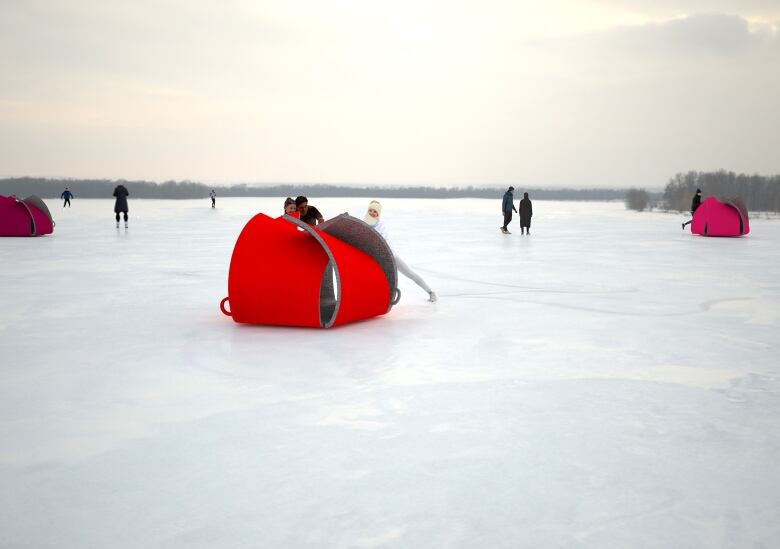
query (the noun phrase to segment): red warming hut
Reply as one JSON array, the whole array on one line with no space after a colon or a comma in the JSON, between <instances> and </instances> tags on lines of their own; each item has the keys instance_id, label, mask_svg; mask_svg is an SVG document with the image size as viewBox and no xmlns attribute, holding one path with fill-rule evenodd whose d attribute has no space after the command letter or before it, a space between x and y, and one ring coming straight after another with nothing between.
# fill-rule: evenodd
<instances>
[{"instance_id":1,"label":"red warming hut","mask_svg":"<svg viewBox=\"0 0 780 549\"><path fill-rule=\"evenodd\" d=\"M23 199L13 196L0 196L0 236L15 236L22 237L46 235L52 233L55 225L48 207L39 197L33 195Z\"/></svg>"},{"instance_id":2,"label":"red warming hut","mask_svg":"<svg viewBox=\"0 0 780 549\"><path fill-rule=\"evenodd\" d=\"M244 227L235 245L230 266L227 297L219 304L222 312L240 323L328 328L385 314L396 304L401 294L397 287L397 269L391 249L378 233L359 219L343 214L315 227L287 215L276 218L257 213Z\"/></svg>"},{"instance_id":3,"label":"red warming hut","mask_svg":"<svg viewBox=\"0 0 780 549\"><path fill-rule=\"evenodd\" d=\"M720 199L709 197L701 203L694 213L691 228L691 233L705 236L734 237L746 235L750 232L747 206L740 198L734 197Z\"/></svg>"}]
</instances>

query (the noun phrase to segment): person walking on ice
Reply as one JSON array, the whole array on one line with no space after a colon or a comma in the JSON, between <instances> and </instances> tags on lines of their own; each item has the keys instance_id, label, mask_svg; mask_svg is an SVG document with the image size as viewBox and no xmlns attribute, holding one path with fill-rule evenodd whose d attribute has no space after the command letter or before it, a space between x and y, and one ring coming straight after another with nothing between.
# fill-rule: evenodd
<instances>
[{"instance_id":1,"label":"person walking on ice","mask_svg":"<svg viewBox=\"0 0 780 549\"><path fill-rule=\"evenodd\" d=\"M116 217L116 227L119 228L120 224L120 213L124 213L125 228L128 228L128 207L127 198L129 193L125 186L120 184L114 190L113 195L116 199L114 210Z\"/></svg>"},{"instance_id":2,"label":"person walking on ice","mask_svg":"<svg viewBox=\"0 0 780 549\"><path fill-rule=\"evenodd\" d=\"M387 243L393 253L394 258L399 272L413 281L421 288L428 293L430 302L437 302L437 296L435 293L419 275L414 272L395 252L390 241L387 229L385 223L380 218L382 207L378 201L374 200L369 203L367 212L364 217L364 221L380 234Z\"/></svg>"},{"instance_id":3,"label":"person walking on ice","mask_svg":"<svg viewBox=\"0 0 780 549\"><path fill-rule=\"evenodd\" d=\"M530 235L530 228L532 213L532 204L526 191L519 204L519 210L521 233L522 235L525 229L525 234Z\"/></svg>"},{"instance_id":4,"label":"person walking on ice","mask_svg":"<svg viewBox=\"0 0 780 549\"><path fill-rule=\"evenodd\" d=\"M71 202L70 204L71 198L75 197L74 196L73 194L69 189L69 187L65 187L65 189L61 195L61 199L64 199L63 208L67 205L69 207L71 207Z\"/></svg>"},{"instance_id":5,"label":"person walking on ice","mask_svg":"<svg viewBox=\"0 0 780 549\"><path fill-rule=\"evenodd\" d=\"M701 189L697 188L691 204L691 217L695 212L701 204L702 193ZM684 230L686 226L692 223L692 217L691 219L686 222L682 223L682 229Z\"/></svg>"},{"instance_id":6,"label":"person walking on ice","mask_svg":"<svg viewBox=\"0 0 780 549\"><path fill-rule=\"evenodd\" d=\"M513 195L514 187L510 186L503 196L502 211L504 218L504 225L500 228L503 234L511 234L508 230L508 225L512 219L512 212L518 212L513 203Z\"/></svg>"},{"instance_id":7,"label":"person walking on ice","mask_svg":"<svg viewBox=\"0 0 780 549\"><path fill-rule=\"evenodd\" d=\"M211 207L214 208L215 208L216 197L216 193L214 189L212 189L209 195L211 199Z\"/></svg>"}]
</instances>

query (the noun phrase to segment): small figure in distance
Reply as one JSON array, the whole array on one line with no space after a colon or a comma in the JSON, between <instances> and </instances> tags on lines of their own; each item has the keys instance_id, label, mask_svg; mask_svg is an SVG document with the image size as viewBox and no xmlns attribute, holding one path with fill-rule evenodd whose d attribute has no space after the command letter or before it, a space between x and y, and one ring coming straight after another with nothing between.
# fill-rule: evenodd
<instances>
[{"instance_id":1,"label":"small figure in distance","mask_svg":"<svg viewBox=\"0 0 780 549\"><path fill-rule=\"evenodd\" d=\"M691 217L695 212L701 204L702 193L701 189L697 188L691 204ZM682 229L684 230L686 226L692 223L692 217L691 219L686 222L682 223Z\"/></svg>"},{"instance_id":2,"label":"small figure in distance","mask_svg":"<svg viewBox=\"0 0 780 549\"><path fill-rule=\"evenodd\" d=\"M512 219L512 212L517 210L513 203L513 195L514 187L510 186L503 196L502 207L502 211L504 218L504 225L500 228L503 234L511 234L508 230L508 225Z\"/></svg>"},{"instance_id":3,"label":"small figure in distance","mask_svg":"<svg viewBox=\"0 0 780 549\"><path fill-rule=\"evenodd\" d=\"M120 184L114 189L113 195L116 199L114 210L116 217L116 227L119 228L120 220L120 213L124 213L125 228L128 228L128 208L127 197L129 196L129 192L124 185Z\"/></svg>"},{"instance_id":4,"label":"small figure in distance","mask_svg":"<svg viewBox=\"0 0 780 549\"><path fill-rule=\"evenodd\" d=\"M524 191L524 196L519 203L519 210L521 233L522 235L525 229L525 234L530 235L530 228L532 213L532 203L529 198L528 193Z\"/></svg>"},{"instance_id":5,"label":"small figure in distance","mask_svg":"<svg viewBox=\"0 0 780 549\"><path fill-rule=\"evenodd\" d=\"M290 197L286 197L284 204L284 214L287 215L298 218L300 218L300 214L298 212L295 200Z\"/></svg>"},{"instance_id":6,"label":"small figure in distance","mask_svg":"<svg viewBox=\"0 0 780 549\"><path fill-rule=\"evenodd\" d=\"M211 199L211 207L214 208L215 208L216 197L216 193L214 189L212 189L209 195Z\"/></svg>"},{"instance_id":7,"label":"small figure in distance","mask_svg":"<svg viewBox=\"0 0 780 549\"><path fill-rule=\"evenodd\" d=\"M369 203L367 212L364 217L364 221L380 234L387 243L393 253L398 271L413 281L421 288L428 293L430 302L436 302L438 298L436 294L419 275L414 272L393 250L385 223L380 218L382 207L378 201L374 200Z\"/></svg>"},{"instance_id":8,"label":"small figure in distance","mask_svg":"<svg viewBox=\"0 0 780 549\"><path fill-rule=\"evenodd\" d=\"M298 196L295 200L296 207L300 215L300 219L310 225L315 226L319 223L323 223L324 219L322 215L316 207L308 205L308 199L304 196Z\"/></svg>"},{"instance_id":9,"label":"small figure in distance","mask_svg":"<svg viewBox=\"0 0 780 549\"><path fill-rule=\"evenodd\" d=\"M61 199L64 199L63 208L67 205L69 207L71 207L70 199L74 197L73 193L68 189L70 188L66 186L65 189L61 195Z\"/></svg>"}]
</instances>

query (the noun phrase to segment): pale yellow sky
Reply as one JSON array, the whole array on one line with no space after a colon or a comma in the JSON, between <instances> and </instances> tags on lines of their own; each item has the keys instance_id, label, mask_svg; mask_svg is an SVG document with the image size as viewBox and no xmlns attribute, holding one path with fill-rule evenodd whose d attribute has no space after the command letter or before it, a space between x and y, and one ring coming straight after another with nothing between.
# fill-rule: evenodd
<instances>
[{"instance_id":1,"label":"pale yellow sky","mask_svg":"<svg viewBox=\"0 0 780 549\"><path fill-rule=\"evenodd\" d=\"M497 184L512 182L548 186L662 186L676 171L720 169L780 174L778 131L780 84L780 5L765 0L659 1L606 0L598 2L554 0L545 3L487 0L369 2L364 0L290 2L148 1L134 2L5 2L0 5L0 175L19 175L200 180L226 182L300 181L366 183Z\"/></svg>"}]
</instances>

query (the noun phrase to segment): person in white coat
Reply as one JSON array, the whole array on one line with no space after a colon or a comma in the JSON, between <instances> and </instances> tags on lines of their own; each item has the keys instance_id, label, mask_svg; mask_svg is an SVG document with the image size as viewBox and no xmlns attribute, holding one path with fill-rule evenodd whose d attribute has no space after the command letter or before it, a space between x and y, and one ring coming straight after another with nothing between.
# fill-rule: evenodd
<instances>
[{"instance_id":1,"label":"person in white coat","mask_svg":"<svg viewBox=\"0 0 780 549\"><path fill-rule=\"evenodd\" d=\"M364 217L364 221L379 233L384 239L393 252L398 271L413 281L421 288L428 293L430 302L437 302L437 297L435 293L420 276L413 271L395 252L391 243L386 225L383 220L380 219L382 207L378 201L374 200L369 203L367 212Z\"/></svg>"}]
</instances>

